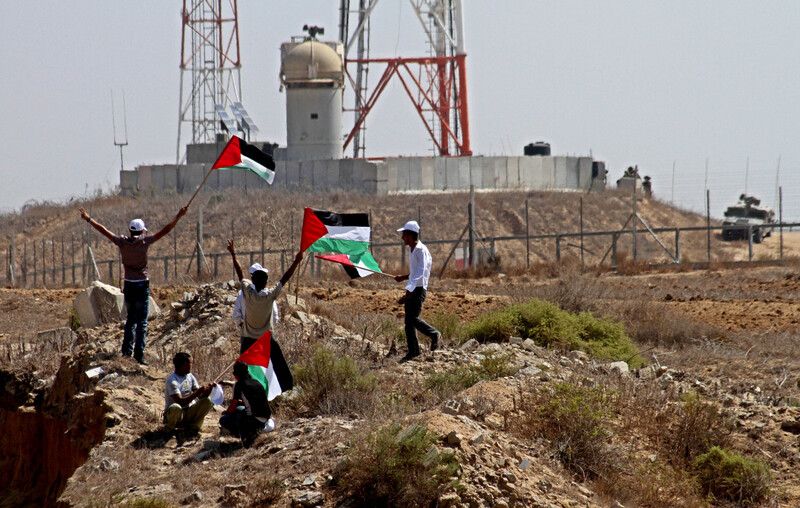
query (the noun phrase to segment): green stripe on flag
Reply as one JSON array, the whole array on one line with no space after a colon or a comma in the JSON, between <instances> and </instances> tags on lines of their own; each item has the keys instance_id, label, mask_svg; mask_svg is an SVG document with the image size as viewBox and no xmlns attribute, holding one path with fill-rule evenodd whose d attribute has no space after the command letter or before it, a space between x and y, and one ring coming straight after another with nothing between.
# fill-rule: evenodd
<instances>
[{"instance_id":1,"label":"green stripe on flag","mask_svg":"<svg viewBox=\"0 0 800 508\"><path fill-rule=\"evenodd\" d=\"M269 393L268 381L266 375L266 368L256 365L248 365L248 370L252 378L258 380L264 387L266 392Z\"/></svg>"},{"instance_id":2,"label":"green stripe on flag","mask_svg":"<svg viewBox=\"0 0 800 508\"><path fill-rule=\"evenodd\" d=\"M323 237L312 244L307 250L311 252L329 252L352 255L360 255L367 251L369 247L369 242L364 242L332 239Z\"/></svg>"}]
</instances>

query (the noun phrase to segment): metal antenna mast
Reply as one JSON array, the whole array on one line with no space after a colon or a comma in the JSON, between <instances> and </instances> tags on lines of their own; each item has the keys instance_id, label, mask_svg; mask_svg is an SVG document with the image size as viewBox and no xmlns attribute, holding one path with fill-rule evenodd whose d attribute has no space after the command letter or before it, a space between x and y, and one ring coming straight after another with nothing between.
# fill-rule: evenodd
<instances>
[{"instance_id":1,"label":"metal antenna mast","mask_svg":"<svg viewBox=\"0 0 800 508\"><path fill-rule=\"evenodd\" d=\"M217 141L217 134L224 132L217 114L217 104L225 108L234 103L241 103L241 63L239 47L238 12L237 0L183 0L179 117L176 163L181 163L181 132L185 123L191 124L191 143L213 143Z\"/></svg>"},{"instance_id":2,"label":"metal antenna mast","mask_svg":"<svg viewBox=\"0 0 800 508\"><path fill-rule=\"evenodd\" d=\"M354 125L344 143L345 150L353 141L354 156L363 156L365 148L363 138L366 118L390 80L395 76L400 80L430 136L437 153L442 156L471 155L469 130L462 0L408 0L420 22L432 49L430 55L413 58L372 58L364 53L369 51L368 21L379 0L359 0L359 10L350 11L350 0L340 0L340 37L345 47L344 55L347 76L356 96ZM386 66L373 90L367 90L366 76L369 64ZM359 25L350 33L348 20L352 11L359 15ZM353 58L350 51L357 42L358 54ZM347 69L352 64L356 65L355 78Z\"/></svg>"},{"instance_id":3,"label":"metal antenna mast","mask_svg":"<svg viewBox=\"0 0 800 508\"><path fill-rule=\"evenodd\" d=\"M124 130L125 136L124 141L118 142L116 135L116 124L114 110L114 105L113 90L111 90L112 119L113 127L114 145L119 147L120 151L120 170L123 171L124 169L123 156L123 147L128 145L127 130L127 125L126 112L124 90L123 91L123 108Z\"/></svg>"}]
</instances>

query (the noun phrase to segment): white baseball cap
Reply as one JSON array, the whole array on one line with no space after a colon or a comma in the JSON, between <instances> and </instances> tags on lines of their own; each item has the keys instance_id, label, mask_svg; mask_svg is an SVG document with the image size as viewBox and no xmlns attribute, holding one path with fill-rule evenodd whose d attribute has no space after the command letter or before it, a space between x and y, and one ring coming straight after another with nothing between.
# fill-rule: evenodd
<instances>
[{"instance_id":1,"label":"white baseball cap","mask_svg":"<svg viewBox=\"0 0 800 508\"><path fill-rule=\"evenodd\" d=\"M131 221L130 226L130 230L136 232L140 232L147 231L144 221L141 219L135 219Z\"/></svg>"},{"instance_id":2,"label":"white baseball cap","mask_svg":"<svg viewBox=\"0 0 800 508\"><path fill-rule=\"evenodd\" d=\"M268 270L258 263L254 263L249 269L249 272L252 276L255 272L260 271L261 271L268 275Z\"/></svg>"},{"instance_id":3,"label":"white baseball cap","mask_svg":"<svg viewBox=\"0 0 800 508\"><path fill-rule=\"evenodd\" d=\"M420 229L420 227L416 220L415 222L414 220L406 222L406 224L401 228L396 230L399 232L406 231L412 231L418 233L419 233Z\"/></svg>"}]
</instances>

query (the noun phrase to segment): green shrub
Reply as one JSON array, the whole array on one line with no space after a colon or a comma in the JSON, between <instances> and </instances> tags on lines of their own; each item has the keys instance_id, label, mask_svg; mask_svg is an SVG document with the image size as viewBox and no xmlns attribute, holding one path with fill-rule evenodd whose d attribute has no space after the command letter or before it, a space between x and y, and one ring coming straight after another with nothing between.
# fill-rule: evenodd
<instances>
[{"instance_id":1,"label":"green shrub","mask_svg":"<svg viewBox=\"0 0 800 508\"><path fill-rule=\"evenodd\" d=\"M458 318L456 314L438 311L436 311L432 316L428 322L441 333L444 338L449 342L460 344L465 342L465 334L462 326L459 322Z\"/></svg>"},{"instance_id":2,"label":"green shrub","mask_svg":"<svg viewBox=\"0 0 800 508\"><path fill-rule=\"evenodd\" d=\"M300 401L306 405L313 411L330 414L349 414L353 412L363 412L371 410L377 403L376 393L378 388L377 378L359 365L348 355L340 356L324 346L317 346L307 360L295 366L294 377L300 393Z\"/></svg>"},{"instance_id":3,"label":"green shrub","mask_svg":"<svg viewBox=\"0 0 800 508\"><path fill-rule=\"evenodd\" d=\"M361 439L350 449L347 459L337 467L335 484L342 494L351 500L350 506L377 507L399 506L418 507L429 506L448 486L455 487L458 481L453 479L459 469L459 463L452 452L439 452L434 445L439 439L435 434L428 432L426 427L414 424L404 429L398 424L393 424L368 435L365 439Z\"/></svg>"},{"instance_id":4,"label":"green shrub","mask_svg":"<svg viewBox=\"0 0 800 508\"><path fill-rule=\"evenodd\" d=\"M616 460L607 444L612 434L609 427L609 421L615 416L612 410L615 400L614 395L600 388L590 388L564 383L554 385L551 389L543 389L537 392L529 409L522 408L530 413L525 426L535 435L542 435L551 441L555 451L555 455L569 470L585 479L594 479L600 477L609 480L617 471Z\"/></svg>"},{"instance_id":5,"label":"green shrub","mask_svg":"<svg viewBox=\"0 0 800 508\"><path fill-rule=\"evenodd\" d=\"M695 461L695 470L700 484L708 496L715 500L730 501L745 504L752 504L757 503L769 495L771 478L768 466L757 458L750 459L736 452L715 446L705 453L697 457Z\"/></svg>"},{"instance_id":6,"label":"green shrub","mask_svg":"<svg viewBox=\"0 0 800 508\"><path fill-rule=\"evenodd\" d=\"M70 312L68 320L68 326L71 330L76 331L81 327L81 323L76 311L73 306Z\"/></svg>"},{"instance_id":7,"label":"green shrub","mask_svg":"<svg viewBox=\"0 0 800 508\"><path fill-rule=\"evenodd\" d=\"M598 318L590 313L571 314L548 302L535 299L525 303L509 306L503 309L486 314L465 326L466 337L474 338L480 342L502 342L515 335L534 340L538 345L546 347L585 351L592 356L603 360L628 362L632 368L640 367L644 361L638 357L638 350L626 334L621 324L605 319Z\"/></svg>"},{"instance_id":8,"label":"green shrub","mask_svg":"<svg viewBox=\"0 0 800 508\"><path fill-rule=\"evenodd\" d=\"M427 376L424 382L425 388L435 393L441 398L448 397L462 390L470 387L484 380L491 380L506 376L513 375L517 369L511 365L511 355L495 355L492 351L483 356L477 365L465 366L457 366L442 372L433 372Z\"/></svg>"}]
</instances>

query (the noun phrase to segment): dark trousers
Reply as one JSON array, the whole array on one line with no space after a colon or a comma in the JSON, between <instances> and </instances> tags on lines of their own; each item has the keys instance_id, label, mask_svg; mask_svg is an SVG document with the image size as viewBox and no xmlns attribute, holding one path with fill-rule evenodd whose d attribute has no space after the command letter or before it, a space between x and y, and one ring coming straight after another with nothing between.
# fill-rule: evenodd
<instances>
[{"instance_id":1,"label":"dark trousers","mask_svg":"<svg viewBox=\"0 0 800 508\"><path fill-rule=\"evenodd\" d=\"M416 356L420 354L419 346L417 338L417 330L432 339L439 335L438 331L419 317L421 313L423 303L426 297L426 290L418 286L411 294L409 298L405 300L405 331L408 348L408 354Z\"/></svg>"},{"instance_id":2,"label":"dark trousers","mask_svg":"<svg viewBox=\"0 0 800 508\"><path fill-rule=\"evenodd\" d=\"M227 413L222 415L219 421L220 426L228 430L232 435L244 440L252 436L260 430L263 429L265 424L256 418L246 414L245 406L238 406L234 413Z\"/></svg>"},{"instance_id":3,"label":"dark trousers","mask_svg":"<svg viewBox=\"0 0 800 508\"><path fill-rule=\"evenodd\" d=\"M127 310L127 318L125 323L122 350L123 355L130 356L131 354L138 359L142 359L146 341L146 334L148 321L149 301L150 292L148 279L143 281L125 281L123 290L124 298Z\"/></svg>"}]
</instances>

